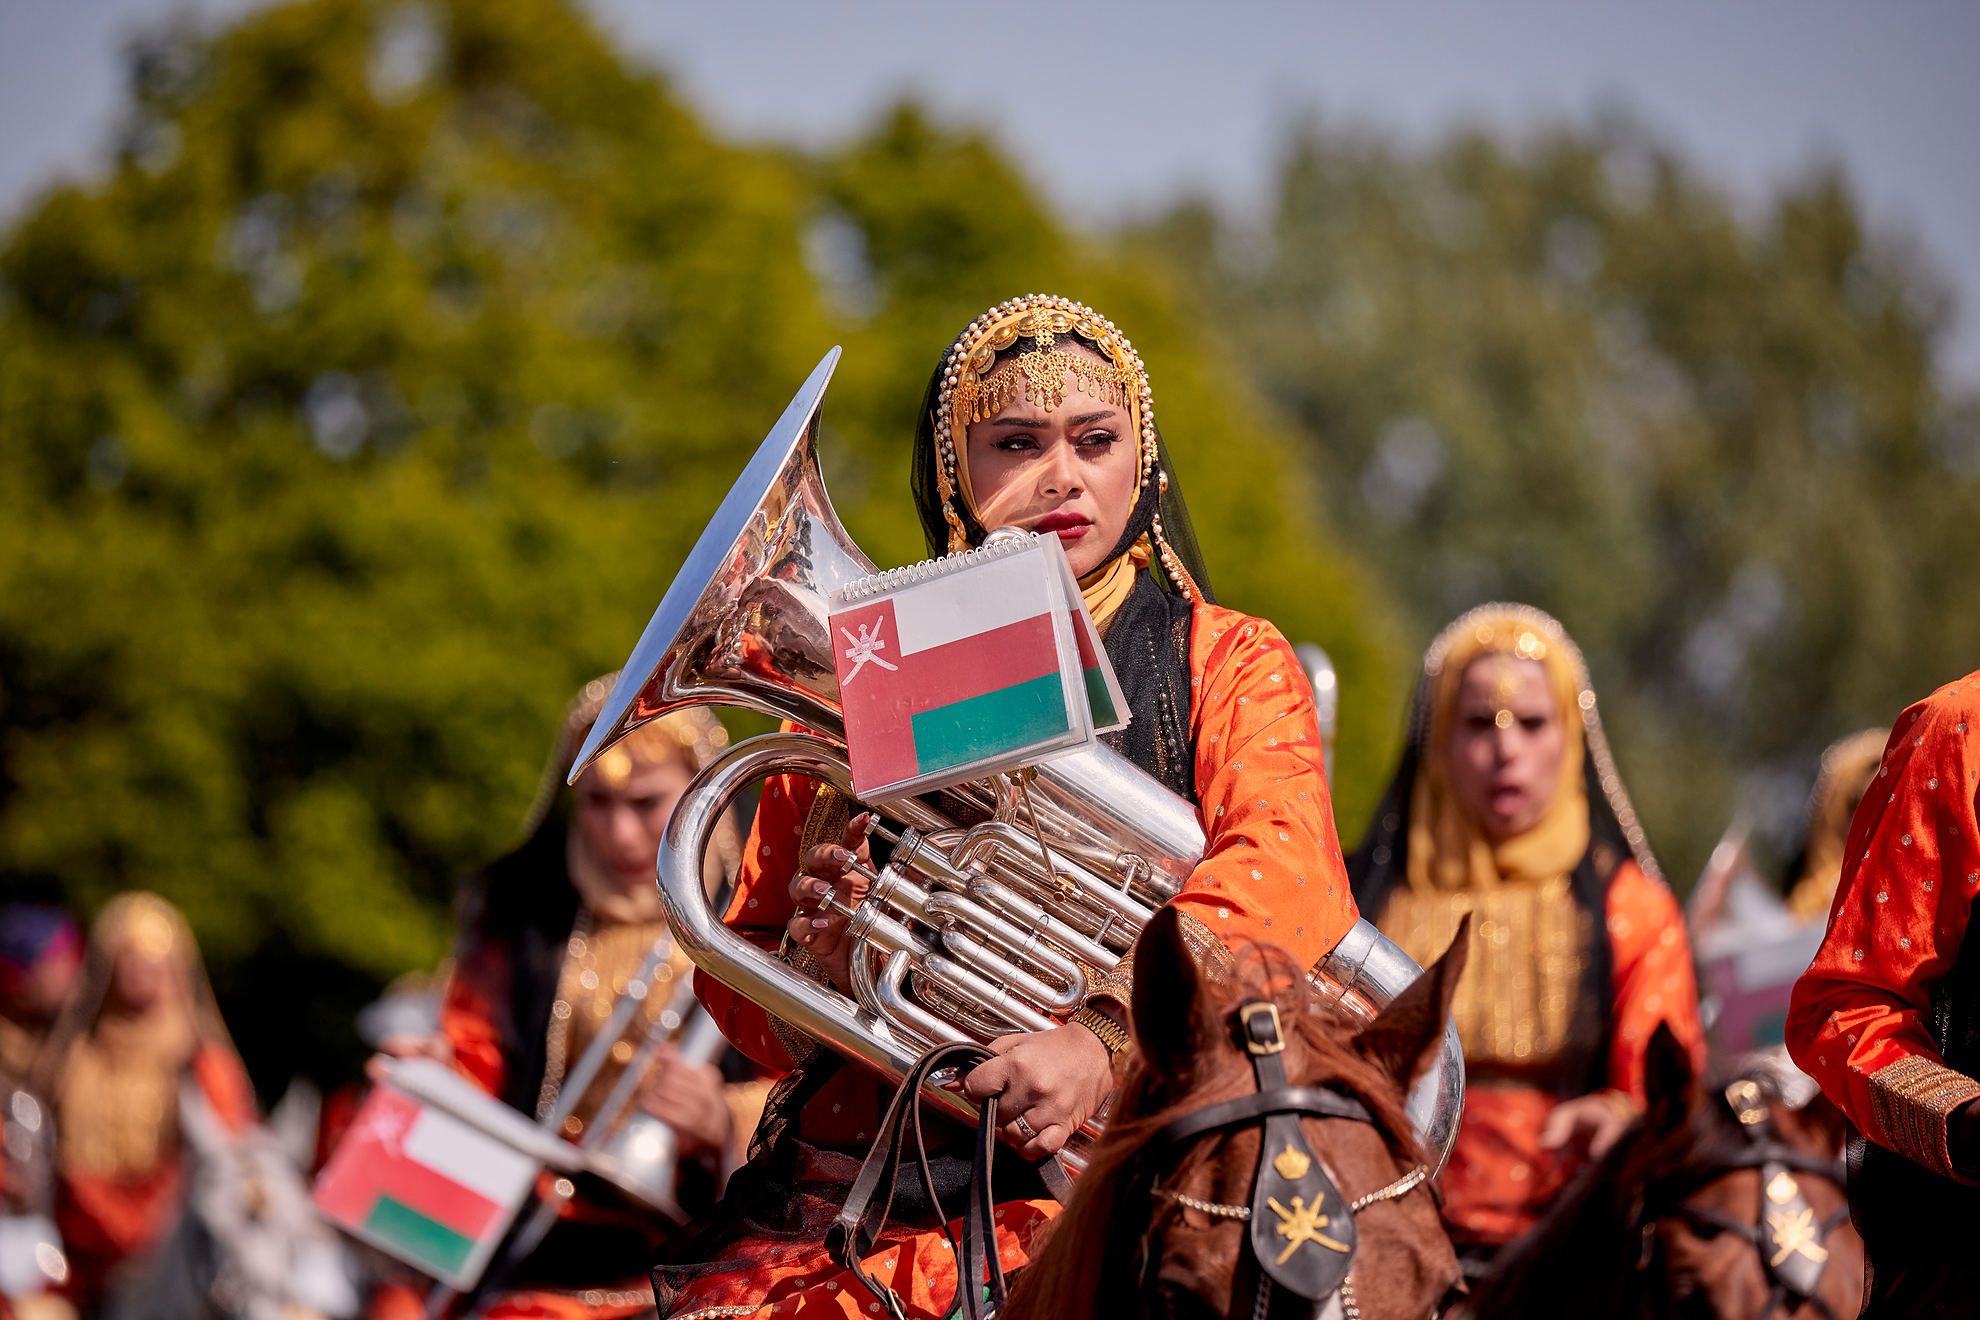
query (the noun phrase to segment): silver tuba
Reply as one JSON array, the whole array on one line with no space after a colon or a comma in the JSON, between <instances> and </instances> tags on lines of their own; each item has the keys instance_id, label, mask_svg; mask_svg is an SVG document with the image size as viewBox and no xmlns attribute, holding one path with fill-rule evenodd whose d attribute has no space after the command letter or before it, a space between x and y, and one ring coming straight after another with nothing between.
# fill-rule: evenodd
<instances>
[{"instance_id":1,"label":"silver tuba","mask_svg":"<svg viewBox=\"0 0 1980 1320\"><path fill-rule=\"evenodd\" d=\"M1109 749L1099 748L1043 763L1024 788L1000 778L876 805L905 829L883 832L895 847L852 919L854 995L814 981L724 926L701 885L703 852L723 811L750 784L783 772L815 778L851 796L835 670L827 626L829 592L876 569L848 536L830 506L815 454L820 404L840 353L835 347L814 369L707 525L648 625L573 765L572 780L610 744L640 724L688 704L727 703L792 721L811 732L781 732L742 741L700 771L672 815L657 862L660 890L677 938L696 966L790 1025L896 1081L935 1043L1050 1028L1080 1006L1092 972L1114 968L1157 908L1178 893L1206 848L1195 808ZM1363 919L1311 973L1316 986L1356 1016L1371 1018L1421 972L1408 956ZM1442 1056L1412 1087L1407 1112L1439 1168L1457 1130L1463 1092L1462 1060L1456 1031L1447 1029ZM969 1119L975 1108L952 1089L932 1088L928 1098Z\"/></svg>"}]
</instances>

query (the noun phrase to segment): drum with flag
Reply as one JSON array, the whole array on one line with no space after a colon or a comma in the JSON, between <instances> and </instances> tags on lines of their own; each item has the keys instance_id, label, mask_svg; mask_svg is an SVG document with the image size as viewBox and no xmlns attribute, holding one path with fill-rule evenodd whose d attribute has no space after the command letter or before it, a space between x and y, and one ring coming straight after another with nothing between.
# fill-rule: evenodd
<instances>
[{"instance_id":1,"label":"drum with flag","mask_svg":"<svg viewBox=\"0 0 1980 1320\"><path fill-rule=\"evenodd\" d=\"M349 1233L456 1289L470 1288L479 1278L544 1167L567 1168L578 1153L435 1061L415 1059L392 1062L385 1080L368 1097L315 1185L315 1202L325 1216Z\"/></svg>"}]
</instances>

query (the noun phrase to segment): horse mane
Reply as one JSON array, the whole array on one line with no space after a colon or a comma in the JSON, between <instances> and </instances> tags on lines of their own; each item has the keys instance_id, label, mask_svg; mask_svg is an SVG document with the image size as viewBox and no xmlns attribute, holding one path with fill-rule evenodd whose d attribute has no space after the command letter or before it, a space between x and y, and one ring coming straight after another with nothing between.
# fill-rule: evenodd
<instances>
[{"instance_id":1,"label":"horse mane","mask_svg":"<svg viewBox=\"0 0 1980 1320\"><path fill-rule=\"evenodd\" d=\"M1172 1120L1214 1103L1251 1093L1256 1088L1252 1067L1230 1023L1240 1002L1267 997L1279 1006L1291 1079L1296 1084L1338 1086L1362 1102L1401 1161L1423 1163L1420 1145L1393 1079L1353 1047L1356 1023L1313 991L1302 967L1276 946L1251 946L1238 951L1230 974L1212 982L1224 1038L1198 1041L1195 1064L1185 1086L1157 1075L1138 1050L1130 1056L1117 1104L1072 1197L1013 1286L1009 1317L1101 1314L1101 1288L1141 1248L1141 1233L1122 1233L1115 1220L1130 1222L1145 1209L1129 1199L1147 1180L1137 1162L1153 1136ZM1223 1139L1207 1136L1158 1175L1169 1179L1208 1160Z\"/></svg>"}]
</instances>

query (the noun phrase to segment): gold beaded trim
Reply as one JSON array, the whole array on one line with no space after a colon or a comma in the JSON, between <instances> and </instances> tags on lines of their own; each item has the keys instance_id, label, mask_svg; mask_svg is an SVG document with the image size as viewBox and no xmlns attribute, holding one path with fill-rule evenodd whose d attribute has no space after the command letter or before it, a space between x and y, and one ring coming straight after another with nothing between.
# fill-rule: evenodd
<instances>
[{"instance_id":1,"label":"gold beaded trim","mask_svg":"<svg viewBox=\"0 0 1980 1320\"><path fill-rule=\"evenodd\" d=\"M1111 1056L1118 1056L1127 1052L1132 1042L1128 1030L1109 1015L1090 1005L1081 1008L1067 1020L1070 1025L1076 1025L1086 1028L1106 1046Z\"/></svg>"},{"instance_id":2,"label":"gold beaded trim","mask_svg":"<svg viewBox=\"0 0 1980 1320\"><path fill-rule=\"evenodd\" d=\"M1168 475L1159 468L1151 389L1144 365L1129 341L1111 322L1086 305L1060 296L1034 294L1004 301L979 316L964 329L944 359L933 424L937 453L936 476L952 554L969 548L968 536L955 500L962 489L961 452L969 425L994 414L1019 397L1028 398L1050 413L1064 402L1069 376L1089 392L1127 410L1138 441L1139 485L1158 484L1158 494L1168 490ZM1201 598L1196 583L1167 543L1159 512L1151 529L1168 579L1191 600ZM1106 361L1054 346L1059 336L1075 335L1091 344ZM1035 347L1000 367L996 355L1022 338L1033 339Z\"/></svg>"},{"instance_id":3,"label":"gold beaded trim","mask_svg":"<svg viewBox=\"0 0 1980 1320\"><path fill-rule=\"evenodd\" d=\"M1947 1119L1959 1106L1980 1097L1980 1082L1931 1059L1913 1055L1879 1069L1867 1078L1872 1111L1873 1135L1881 1144L1944 1176L1955 1177L1947 1142Z\"/></svg>"},{"instance_id":4,"label":"gold beaded trim","mask_svg":"<svg viewBox=\"0 0 1980 1320\"><path fill-rule=\"evenodd\" d=\"M570 1059L572 1031L580 1015L588 1016L588 1031L603 1023L629 986L624 978L613 977L600 962L596 918L588 905L581 905L566 944L547 1031L545 1068L537 1099L536 1114L539 1119L549 1116L559 1100ZM664 984L675 979L673 938L663 922L640 923L638 945L642 950L653 943L647 932L667 941L666 954L653 973L654 984ZM665 995L646 993L635 1021L649 1025L658 1019L669 1005ZM563 1119L562 1133L573 1138L581 1134L590 1114L581 1105ZM615 1043L609 1057L616 1068L628 1063L635 1049L632 1034Z\"/></svg>"}]
</instances>

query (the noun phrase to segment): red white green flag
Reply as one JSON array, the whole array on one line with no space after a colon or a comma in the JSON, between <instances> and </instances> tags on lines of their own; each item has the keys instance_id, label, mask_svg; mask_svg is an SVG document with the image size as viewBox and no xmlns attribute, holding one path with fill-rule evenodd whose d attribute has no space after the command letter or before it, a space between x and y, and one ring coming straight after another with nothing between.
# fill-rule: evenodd
<instances>
[{"instance_id":1,"label":"red white green flag","mask_svg":"<svg viewBox=\"0 0 1980 1320\"><path fill-rule=\"evenodd\" d=\"M448 1110L382 1084L371 1093L317 1181L314 1198L320 1210L337 1225L416 1268L456 1287L468 1287L477 1279L535 1179L540 1163L499 1137Z\"/></svg>"},{"instance_id":2,"label":"red white green flag","mask_svg":"<svg viewBox=\"0 0 1980 1320\"><path fill-rule=\"evenodd\" d=\"M830 619L855 794L879 801L1045 759L1092 741L1096 707L1103 704L1111 726L1116 685L1077 598L1065 599L1070 578L1057 542L1035 539L876 576L841 593Z\"/></svg>"}]
</instances>

